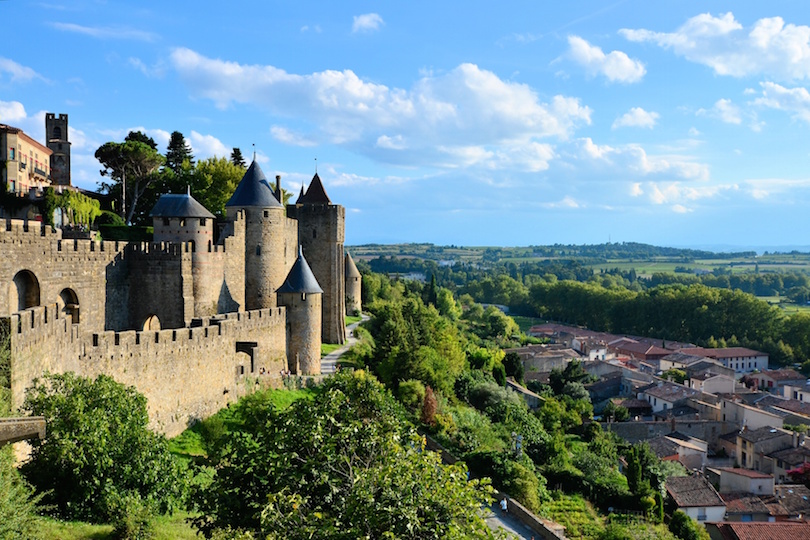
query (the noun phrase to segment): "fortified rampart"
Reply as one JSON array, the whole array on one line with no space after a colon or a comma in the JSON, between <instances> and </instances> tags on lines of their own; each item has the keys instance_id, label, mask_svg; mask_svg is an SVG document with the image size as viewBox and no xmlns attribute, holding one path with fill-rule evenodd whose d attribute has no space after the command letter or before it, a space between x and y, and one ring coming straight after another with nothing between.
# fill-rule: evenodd
<instances>
[{"instance_id":1,"label":"fortified rampart","mask_svg":"<svg viewBox=\"0 0 810 540\"><path fill-rule=\"evenodd\" d=\"M234 313L195 321L195 326L160 331L80 333L80 326L71 323L54 305L31 308L11 316L12 398L14 407L22 405L25 389L44 372L73 372L91 378L105 374L124 384L133 386L147 397L151 426L171 436L178 434L196 420L207 417L251 390L261 372L271 385L278 382L280 370L286 368L285 333L285 313L283 308Z\"/></svg>"},{"instance_id":2,"label":"fortified rampart","mask_svg":"<svg viewBox=\"0 0 810 540\"><path fill-rule=\"evenodd\" d=\"M312 375L320 373L320 342L342 343L345 339L344 207L331 204L317 175L313 179L310 202L283 207L280 202L280 178L274 193L254 161L225 207L229 220L223 224L215 244L215 217L188 194L164 194L153 209L154 243L95 242L87 239L63 240L61 232L39 223L14 220L0 221L0 281L7 289L0 291L0 320L10 328L12 361L11 387L14 406L22 405L25 389L44 372L73 372L90 378L105 373L122 383L134 386L148 398L151 425L172 436L196 420L210 415L252 388L260 375L271 385L280 382L280 372L294 364L294 371ZM299 238L311 266L312 283L278 307L277 291L299 259Z\"/></svg>"}]
</instances>

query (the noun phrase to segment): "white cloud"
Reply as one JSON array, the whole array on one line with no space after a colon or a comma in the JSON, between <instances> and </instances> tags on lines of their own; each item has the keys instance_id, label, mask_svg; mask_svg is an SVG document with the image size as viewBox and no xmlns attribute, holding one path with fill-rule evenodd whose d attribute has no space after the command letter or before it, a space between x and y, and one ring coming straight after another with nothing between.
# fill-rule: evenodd
<instances>
[{"instance_id":1,"label":"white cloud","mask_svg":"<svg viewBox=\"0 0 810 540\"><path fill-rule=\"evenodd\" d=\"M701 133L699 130L694 127L690 127L690 129L688 131L689 136L692 137L697 137L701 135Z\"/></svg>"},{"instance_id":2,"label":"white cloud","mask_svg":"<svg viewBox=\"0 0 810 540\"><path fill-rule=\"evenodd\" d=\"M400 135L396 135L392 137L385 135L380 135L377 140L376 146L383 148L394 150L402 150L407 148L404 138Z\"/></svg>"},{"instance_id":3,"label":"white cloud","mask_svg":"<svg viewBox=\"0 0 810 540\"><path fill-rule=\"evenodd\" d=\"M356 16L353 17L352 33L375 31L385 24L381 16L375 12Z\"/></svg>"},{"instance_id":4,"label":"white cloud","mask_svg":"<svg viewBox=\"0 0 810 540\"><path fill-rule=\"evenodd\" d=\"M625 175L645 177L675 178L692 181L697 180L707 180L709 176L709 170L707 165L695 161L689 156L673 154L655 155L648 154L644 148L637 144L629 144L620 146L598 145L590 138L585 137L576 141L574 147L575 156L594 167L604 172L605 168L613 168L613 174L619 173Z\"/></svg>"},{"instance_id":5,"label":"white cloud","mask_svg":"<svg viewBox=\"0 0 810 540\"><path fill-rule=\"evenodd\" d=\"M99 39L135 40L140 41L151 42L156 40L156 35L150 32L122 27L97 27L85 26L72 23L51 22L50 26L58 30L80 34Z\"/></svg>"},{"instance_id":6,"label":"white cloud","mask_svg":"<svg viewBox=\"0 0 810 540\"><path fill-rule=\"evenodd\" d=\"M697 110L696 113L699 116L707 116L719 119L720 120L725 123L740 125L742 122L742 114L740 108L727 99L721 99L716 102L712 108L708 110L702 108Z\"/></svg>"},{"instance_id":7,"label":"white cloud","mask_svg":"<svg viewBox=\"0 0 810 540\"><path fill-rule=\"evenodd\" d=\"M302 26L300 30L303 33L310 31L312 31L316 33L321 33L322 31L321 26L316 24L316 25L311 26L307 25Z\"/></svg>"},{"instance_id":8,"label":"white cloud","mask_svg":"<svg viewBox=\"0 0 810 540\"><path fill-rule=\"evenodd\" d=\"M615 120L612 126L612 130L621 127L635 127L648 128L650 129L654 127L659 116L659 114L655 112L649 112L639 107L633 107L626 113Z\"/></svg>"},{"instance_id":9,"label":"white cloud","mask_svg":"<svg viewBox=\"0 0 810 540\"><path fill-rule=\"evenodd\" d=\"M25 82L37 79L45 80L45 78L29 67L24 66L8 58L0 57L0 80L2 80L2 76L4 73L10 75L10 82Z\"/></svg>"},{"instance_id":10,"label":"white cloud","mask_svg":"<svg viewBox=\"0 0 810 540\"><path fill-rule=\"evenodd\" d=\"M769 82L761 82L762 92L761 97L755 99L753 103L758 106L770 108L785 111L791 114L795 118L810 123L810 92L804 87L787 88L775 83Z\"/></svg>"},{"instance_id":11,"label":"white cloud","mask_svg":"<svg viewBox=\"0 0 810 540\"><path fill-rule=\"evenodd\" d=\"M589 75L602 75L612 82L633 83L641 81L646 71L644 66L640 61L632 59L622 51L615 51L605 54L600 47L592 45L581 37L571 35L567 38L570 46L569 55L575 62L585 67Z\"/></svg>"},{"instance_id":12,"label":"white cloud","mask_svg":"<svg viewBox=\"0 0 810 540\"><path fill-rule=\"evenodd\" d=\"M192 130L189 138L189 142L192 148L194 154L197 159L212 157L229 157L231 150L224 145L219 139L211 135L204 135Z\"/></svg>"},{"instance_id":13,"label":"white cloud","mask_svg":"<svg viewBox=\"0 0 810 540\"><path fill-rule=\"evenodd\" d=\"M141 59L134 57L129 57L127 63L132 67L139 71L146 76L150 78L161 77L165 71L165 66L159 63L153 66L147 66Z\"/></svg>"},{"instance_id":14,"label":"white cloud","mask_svg":"<svg viewBox=\"0 0 810 540\"><path fill-rule=\"evenodd\" d=\"M318 143L314 141L298 134L282 126L272 126L270 130L273 138L279 141L293 146L308 147L314 146Z\"/></svg>"},{"instance_id":15,"label":"white cloud","mask_svg":"<svg viewBox=\"0 0 810 540\"><path fill-rule=\"evenodd\" d=\"M0 101L0 123L12 124L26 118L26 114L25 109L22 103L15 101L8 102Z\"/></svg>"},{"instance_id":16,"label":"white cloud","mask_svg":"<svg viewBox=\"0 0 810 540\"><path fill-rule=\"evenodd\" d=\"M619 33L629 40L636 42L652 42L694 62L708 66L718 74L739 77L755 75L764 75L784 80L800 80L810 78L810 26L786 24L781 17L764 18L757 21L749 29L745 29L730 12L717 17L707 13L693 17L674 32L658 32L642 29L622 29Z\"/></svg>"},{"instance_id":17,"label":"white cloud","mask_svg":"<svg viewBox=\"0 0 810 540\"><path fill-rule=\"evenodd\" d=\"M582 207L582 203L579 202L570 196L565 196L560 200L555 202L541 203L540 206L546 208L552 209L557 208L563 208L576 209Z\"/></svg>"},{"instance_id":18,"label":"white cloud","mask_svg":"<svg viewBox=\"0 0 810 540\"><path fill-rule=\"evenodd\" d=\"M174 50L169 61L195 96L210 99L219 107L226 108L235 103L258 105L279 118L295 119L296 129L278 124L273 127L274 136L291 144L310 143L329 143L346 146L377 159L410 165L430 165L442 167L491 167L495 163L509 162L532 171L546 167L553 150L541 140L553 137L564 141L580 126L590 124L591 110L577 99L558 95L545 102L540 101L536 92L527 85L503 80L496 75L473 64L463 64L444 74L424 73L410 89L393 88L363 80L351 71L325 71L304 75L292 74L272 66L246 65L205 57L188 48Z\"/></svg>"}]
</instances>

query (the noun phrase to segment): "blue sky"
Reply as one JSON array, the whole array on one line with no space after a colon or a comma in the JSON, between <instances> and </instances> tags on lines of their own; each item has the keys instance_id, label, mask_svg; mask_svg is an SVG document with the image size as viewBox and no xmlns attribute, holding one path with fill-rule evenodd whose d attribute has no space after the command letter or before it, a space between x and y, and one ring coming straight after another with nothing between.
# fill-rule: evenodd
<instances>
[{"instance_id":1,"label":"blue sky","mask_svg":"<svg viewBox=\"0 0 810 540\"><path fill-rule=\"evenodd\" d=\"M808 246L810 227L810 11L802 1L652 2L648 0L555 2L476 1L412 2L109 2L89 0L34 2L0 0L4 37L0 55L0 119L44 141L44 112L69 113L74 184L93 190L100 179L93 151L107 140L120 141L132 128L146 131L164 150L171 131L182 131L198 158L228 155L235 145L249 158L253 143L266 176L282 175L284 187L298 190L317 168L331 199L347 208L346 244L409 242L466 245L584 244L627 241L679 246Z\"/></svg>"}]
</instances>

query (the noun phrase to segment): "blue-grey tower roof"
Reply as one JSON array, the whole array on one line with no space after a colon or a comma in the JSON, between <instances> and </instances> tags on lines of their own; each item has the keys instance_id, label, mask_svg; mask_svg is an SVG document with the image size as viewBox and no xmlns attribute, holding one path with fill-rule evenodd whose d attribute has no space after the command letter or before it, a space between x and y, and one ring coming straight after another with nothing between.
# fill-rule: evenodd
<instances>
[{"instance_id":1,"label":"blue-grey tower roof","mask_svg":"<svg viewBox=\"0 0 810 540\"><path fill-rule=\"evenodd\" d=\"M226 207L280 207L282 206L275 196L264 174L255 159L248 169L231 197L226 204Z\"/></svg>"},{"instance_id":2,"label":"blue-grey tower roof","mask_svg":"<svg viewBox=\"0 0 810 540\"><path fill-rule=\"evenodd\" d=\"M305 293L314 294L318 293L322 294L323 292L303 255L302 249L299 245L299 255L282 286L275 292L280 293Z\"/></svg>"},{"instance_id":3,"label":"blue-grey tower roof","mask_svg":"<svg viewBox=\"0 0 810 540\"><path fill-rule=\"evenodd\" d=\"M189 194L163 194L152 209L150 213L150 217L181 218L215 218L215 216Z\"/></svg>"}]
</instances>

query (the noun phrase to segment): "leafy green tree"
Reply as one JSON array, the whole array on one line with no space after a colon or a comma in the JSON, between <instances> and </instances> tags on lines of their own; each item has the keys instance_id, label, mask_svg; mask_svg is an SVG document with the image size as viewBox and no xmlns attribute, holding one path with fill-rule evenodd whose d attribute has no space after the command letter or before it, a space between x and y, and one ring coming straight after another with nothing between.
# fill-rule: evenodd
<instances>
[{"instance_id":1,"label":"leafy green tree","mask_svg":"<svg viewBox=\"0 0 810 540\"><path fill-rule=\"evenodd\" d=\"M523 385L524 369L523 363L518 353L510 352L505 355L502 361L507 376L511 376L515 378L515 380Z\"/></svg>"},{"instance_id":2,"label":"leafy green tree","mask_svg":"<svg viewBox=\"0 0 810 540\"><path fill-rule=\"evenodd\" d=\"M232 195L245 173L243 168L233 164L225 158L212 157L199 161L190 172L189 184L195 198L217 217L225 217L225 205Z\"/></svg>"},{"instance_id":3,"label":"leafy green tree","mask_svg":"<svg viewBox=\"0 0 810 540\"><path fill-rule=\"evenodd\" d=\"M234 147L231 154L230 159L231 163L242 168L246 168L246 163L244 159L241 151L239 147Z\"/></svg>"},{"instance_id":4,"label":"leafy green tree","mask_svg":"<svg viewBox=\"0 0 810 540\"><path fill-rule=\"evenodd\" d=\"M109 193L115 194L120 197L121 202L120 209L121 215L127 223L131 223L140 199L157 177L156 173L165 161L164 157L147 143L134 140L128 140L122 143L107 142L96 150L95 156L104 168L101 172L102 176L110 176L112 184L102 184L102 189Z\"/></svg>"},{"instance_id":5,"label":"leafy green tree","mask_svg":"<svg viewBox=\"0 0 810 540\"><path fill-rule=\"evenodd\" d=\"M187 481L184 472L169 452L167 440L147 429L148 418L145 398L132 387L125 387L104 374L93 380L67 373L45 375L28 390L23 409L32 414L45 416L48 428L46 440L34 440L31 460L21 468L25 476L44 496L44 502L52 506L54 513L62 518L101 522L120 519L132 504L123 504L122 500L135 501L156 511L164 512L175 508L182 499Z\"/></svg>"},{"instance_id":6,"label":"leafy green tree","mask_svg":"<svg viewBox=\"0 0 810 540\"><path fill-rule=\"evenodd\" d=\"M629 413L628 409L620 405L616 405L613 401L608 401L608 402L603 411L602 415L607 421L623 422L629 419Z\"/></svg>"},{"instance_id":7,"label":"leafy green tree","mask_svg":"<svg viewBox=\"0 0 810 540\"><path fill-rule=\"evenodd\" d=\"M710 536L703 526L682 511L676 509L669 524L669 530L676 536L682 540L710 540Z\"/></svg>"},{"instance_id":8,"label":"leafy green tree","mask_svg":"<svg viewBox=\"0 0 810 540\"><path fill-rule=\"evenodd\" d=\"M147 145L153 150L157 150L157 144L153 138L140 131L130 131L126 137L125 136L124 142L139 142Z\"/></svg>"},{"instance_id":9,"label":"leafy green tree","mask_svg":"<svg viewBox=\"0 0 810 540\"><path fill-rule=\"evenodd\" d=\"M373 377L361 370L351 373L341 373L325 382L312 401L299 400L282 413L268 408L255 424L229 436L216 466L212 483L199 493L202 515L194 522L208 538L219 529L229 528L252 532L262 538L332 538L336 539L379 538L492 538L491 534L479 513L480 506L489 502L491 490L486 482L468 479L464 465L444 466L437 454L423 450L423 441L403 419L403 410Z\"/></svg>"},{"instance_id":10,"label":"leafy green tree","mask_svg":"<svg viewBox=\"0 0 810 540\"><path fill-rule=\"evenodd\" d=\"M181 168L186 160L192 167L194 164L194 157L190 146L181 132L175 130L171 135L167 148L165 165L177 174L181 173Z\"/></svg>"}]
</instances>

